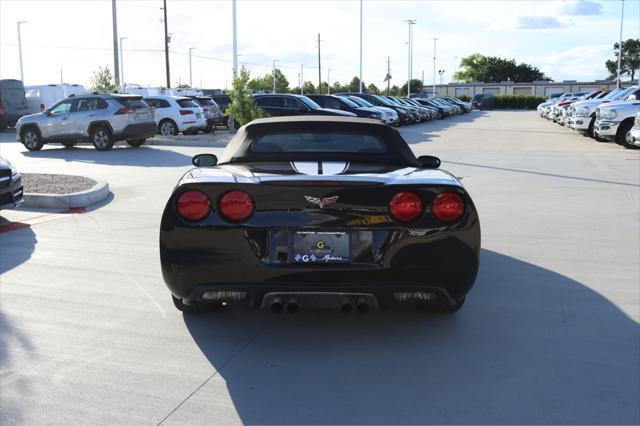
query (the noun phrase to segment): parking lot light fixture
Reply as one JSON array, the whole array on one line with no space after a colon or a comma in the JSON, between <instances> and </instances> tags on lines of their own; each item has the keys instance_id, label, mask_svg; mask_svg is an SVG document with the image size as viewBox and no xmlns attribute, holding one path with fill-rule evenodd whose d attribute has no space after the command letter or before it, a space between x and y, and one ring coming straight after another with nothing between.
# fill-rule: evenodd
<instances>
[{"instance_id":1,"label":"parking lot light fixture","mask_svg":"<svg viewBox=\"0 0 640 426\"><path fill-rule=\"evenodd\" d=\"M120 37L119 40L120 60L120 75L121 81L123 88L123 93L126 93L126 85L124 77L124 72L123 51L123 40L129 39L126 37Z\"/></svg>"},{"instance_id":2,"label":"parking lot light fixture","mask_svg":"<svg viewBox=\"0 0 640 426\"><path fill-rule=\"evenodd\" d=\"M436 43L439 38L432 38L433 42L434 42L433 57L433 80L432 93L432 97L435 98L436 96L436 87L435 89L436 83Z\"/></svg>"},{"instance_id":3,"label":"parking lot light fixture","mask_svg":"<svg viewBox=\"0 0 640 426\"><path fill-rule=\"evenodd\" d=\"M408 31L409 29L408 38L408 74L407 93L407 97L410 97L411 90L410 85L412 77L412 52L413 48L412 43L412 27L417 21L409 19L402 22L408 22Z\"/></svg>"},{"instance_id":4,"label":"parking lot light fixture","mask_svg":"<svg viewBox=\"0 0 640 426\"><path fill-rule=\"evenodd\" d=\"M22 54L21 33L21 27L20 29L21 24L24 24L28 22L26 21L19 21L17 22L18 44L19 56L20 74L20 78L22 82L24 82L23 67Z\"/></svg>"},{"instance_id":5,"label":"parking lot light fixture","mask_svg":"<svg viewBox=\"0 0 640 426\"><path fill-rule=\"evenodd\" d=\"M276 73L275 75L276 67L276 62L279 60L275 59L273 61L272 75L273 83L273 93L276 93Z\"/></svg>"},{"instance_id":6,"label":"parking lot light fixture","mask_svg":"<svg viewBox=\"0 0 640 426\"><path fill-rule=\"evenodd\" d=\"M624 0L622 0L621 10L620 33L619 39L618 56L617 68L616 85L617 89L621 87L620 80L621 65L622 51L622 42L623 30L624 8Z\"/></svg>"},{"instance_id":7,"label":"parking lot light fixture","mask_svg":"<svg viewBox=\"0 0 640 426\"><path fill-rule=\"evenodd\" d=\"M192 88L193 88L192 79L192 50L197 49L194 47L189 47L189 87Z\"/></svg>"}]
</instances>

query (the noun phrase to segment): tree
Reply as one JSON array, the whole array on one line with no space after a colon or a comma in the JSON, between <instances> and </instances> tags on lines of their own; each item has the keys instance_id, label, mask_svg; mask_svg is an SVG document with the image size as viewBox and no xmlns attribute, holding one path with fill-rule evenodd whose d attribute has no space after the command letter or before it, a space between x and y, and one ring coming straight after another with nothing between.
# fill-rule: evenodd
<instances>
[{"instance_id":1,"label":"tree","mask_svg":"<svg viewBox=\"0 0 640 426\"><path fill-rule=\"evenodd\" d=\"M317 93L316 90L316 88L311 81L305 81L303 87L304 90L303 90L305 94L313 94Z\"/></svg>"},{"instance_id":2,"label":"tree","mask_svg":"<svg viewBox=\"0 0 640 426\"><path fill-rule=\"evenodd\" d=\"M243 65L238 75L232 80L232 89L226 92L231 100L227 110L227 114L234 117L234 119L239 125L244 125L257 118L267 117L265 112L254 104L252 92L248 86L250 79L250 73Z\"/></svg>"},{"instance_id":3,"label":"tree","mask_svg":"<svg viewBox=\"0 0 640 426\"><path fill-rule=\"evenodd\" d=\"M621 70L620 74L621 80L625 75L629 77L631 81L635 80L636 71L640 66L640 39L629 39L622 42L622 47ZM619 43L614 43L614 53L615 59L606 61L605 65L609 73L609 80L615 80L617 75L617 64L619 53Z\"/></svg>"},{"instance_id":4,"label":"tree","mask_svg":"<svg viewBox=\"0 0 640 426\"><path fill-rule=\"evenodd\" d=\"M350 83L349 83L347 87L349 92L359 92L360 88L360 81L358 77L354 76ZM366 86L363 80L363 88L367 87Z\"/></svg>"},{"instance_id":5,"label":"tree","mask_svg":"<svg viewBox=\"0 0 640 426\"><path fill-rule=\"evenodd\" d=\"M273 91L273 80L274 72L266 74L264 77L257 77L253 79L248 83L248 87L254 91ZM276 92L281 93L285 93L290 90L288 81L284 75L279 69L275 69Z\"/></svg>"},{"instance_id":6,"label":"tree","mask_svg":"<svg viewBox=\"0 0 640 426\"><path fill-rule=\"evenodd\" d=\"M92 87L92 91L100 92L105 93L111 93L115 92L116 88L115 82L110 70L106 64L104 67L100 67L96 72L95 70L91 79Z\"/></svg>"},{"instance_id":7,"label":"tree","mask_svg":"<svg viewBox=\"0 0 640 426\"><path fill-rule=\"evenodd\" d=\"M335 81L332 86L332 88L331 92L333 93L348 92L350 91L348 86L345 86L340 83L337 81Z\"/></svg>"},{"instance_id":8,"label":"tree","mask_svg":"<svg viewBox=\"0 0 640 426\"><path fill-rule=\"evenodd\" d=\"M323 81L320 86L319 91L320 94L327 94L328 92L328 83Z\"/></svg>"},{"instance_id":9,"label":"tree","mask_svg":"<svg viewBox=\"0 0 640 426\"><path fill-rule=\"evenodd\" d=\"M366 87L366 91L369 93L374 94L380 94L380 91L375 84L371 83Z\"/></svg>"},{"instance_id":10,"label":"tree","mask_svg":"<svg viewBox=\"0 0 640 426\"><path fill-rule=\"evenodd\" d=\"M515 59L507 59L496 57L489 57L476 53L463 58L460 63L460 71L454 74L454 79L458 81L469 82L477 81L491 83L506 81L521 82L531 82L535 80L549 79L537 67L524 63L516 64Z\"/></svg>"},{"instance_id":11,"label":"tree","mask_svg":"<svg viewBox=\"0 0 640 426\"><path fill-rule=\"evenodd\" d=\"M180 84L178 84L174 87L177 89L183 89L192 88L188 85L190 84L182 83Z\"/></svg>"},{"instance_id":12,"label":"tree","mask_svg":"<svg viewBox=\"0 0 640 426\"><path fill-rule=\"evenodd\" d=\"M392 85L390 89L390 96L399 96L400 94L400 88L396 85Z\"/></svg>"},{"instance_id":13,"label":"tree","mask_svg":"<svg viewBox=\"0 0 640 426\"><path fill-rule=\"evenodd\" d=\"M423 85L422 81L418 79L412 79L411 82L411 93L418 93L422 91ZM400 89L401 96L406 96L407 92L407 83L405 83Z\"/></svg>"}]
</instances>

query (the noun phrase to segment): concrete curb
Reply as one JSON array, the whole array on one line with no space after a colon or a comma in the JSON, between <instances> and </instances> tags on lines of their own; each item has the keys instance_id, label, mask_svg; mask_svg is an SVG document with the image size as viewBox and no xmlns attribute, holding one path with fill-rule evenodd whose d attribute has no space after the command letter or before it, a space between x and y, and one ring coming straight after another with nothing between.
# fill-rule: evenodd
<instances>
[{"instance_id":1,"label":"concrete curb","mask_svg":"<svg viewBox=\"0 0 640 426\"><path fill-rule=\"evenodd\" d=\"M163 139L155 138L153 139L148 139L143 146L147 145L152 146L175 146L198 147L222 147L226 146L227 142L221 143L220 141L202 140L193 139L189 140L179 139Z\"/></svg>"},{"instance_id":2,"label":"concrete curb","mask_svg":"<svg viewBox=\"0 0 640 426\"><path fill-rule=\"evenodd\" d=\"M109 196L109 186L107 182L92 178L96 183L91 189L84 191L68 194L50 194L28 193L24 193L24 207L33 208L60 209L65 209L85 207L103 200Z\"/></svg>"}]
</instances>

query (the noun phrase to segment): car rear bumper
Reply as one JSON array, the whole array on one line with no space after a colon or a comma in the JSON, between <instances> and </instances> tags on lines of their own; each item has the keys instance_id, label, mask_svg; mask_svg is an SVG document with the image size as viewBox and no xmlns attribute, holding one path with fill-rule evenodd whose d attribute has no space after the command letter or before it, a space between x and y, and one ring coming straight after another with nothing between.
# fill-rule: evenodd
<instances>
[{"instance_id":1,"label":"car rear bumper","mask_svg":"<svg viewBox=\"0 0 640 426\"><path fill-rule=\"evenodd\" d=\"M320 284L292 283L274 285L264 284L233 284L199 285L187 296L182 298L183 303L188 305L226 302L224 303L244 304L254 308L265 307L266 296L276 293L287 299L295 298L300 307L327 308L339 308L346 298L357 298L351 295L371 295L375 297L378 306L388 306L401 303L420 304L443 302L453 304L465 296L451 294L447 288L436 284L420 283L410 283L399 285L392 283L377 284L345 283L337 283L333 282Z\"/></svg>"},{"instance_id":2,"label":"car rear bumper","mask_svg":"<svg viewBox=\"0 0 640 426\"><path fill-rule=\"evenodd\" d=\"M151 122L132 124L126 125L121 132L114 134L114 139L119 140L138 139L149 138L155 136L157 128L155 122Z\"/></svg>"}]
</instances>

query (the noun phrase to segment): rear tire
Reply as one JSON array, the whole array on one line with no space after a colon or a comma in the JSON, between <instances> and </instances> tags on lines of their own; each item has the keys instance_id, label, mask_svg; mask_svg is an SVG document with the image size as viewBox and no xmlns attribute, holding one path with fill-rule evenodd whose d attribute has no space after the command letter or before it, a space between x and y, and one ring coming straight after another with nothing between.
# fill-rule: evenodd
<instances>
[{"instance_id":1,"label":"rear tire","mask_svg":"<svg viewBox=\"0 0 640 426\"><path fill-rule=\"evenodd\" d=\"M130 146L134 147L138 147L142 145L146 142L146 138L140 138L142 139L127 140L127 142Z\"/></svg>"},{"instance_id":2,"label":"rear tire","mask_svg":"<svg viewBox=\"0 0 640 426\"><path fill-rule=\"evenodd\" d=\"M102 126L96 126L91 130L90 135L90 139L94 146L96 150L101 151L106 151L111 150L114 144L114 141L110 131L106 127Z\"/></svg>"},{"instance_id":3,"label":"rear tire","mask_svg":"<svg viewBox=\"0 0 640 426\"><path fill-rule=\"evenodd\" d=\"M21 141L26 148L30 151L37 151L41 150L44 144L41 137L40 133L38 129L33 127L29 127L22 130L21 133Z\"/></svg>"},{"instance_id":4,"label":"rear tire","mask_svg":"<svg viewBox=\"0 0 640 426\"><path fill-rule=\"evenodd\" d=\"M61 142L62 145L66 148L71 148L75 146L76 144L76 142Z\"/></svg>"}]
</instances>

